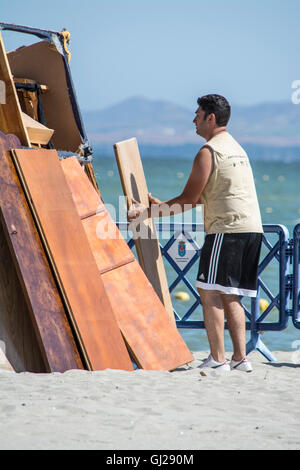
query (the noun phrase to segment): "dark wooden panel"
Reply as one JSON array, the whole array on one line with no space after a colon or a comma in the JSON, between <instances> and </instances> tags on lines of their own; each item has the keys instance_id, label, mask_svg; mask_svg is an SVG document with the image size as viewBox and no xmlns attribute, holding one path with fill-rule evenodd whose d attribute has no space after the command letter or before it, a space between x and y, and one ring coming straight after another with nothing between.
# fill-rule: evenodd
<instances>
[{"instance_id":1,"label":"dark wooden panel","mask_svg":"<svg viewBox=\"0 0 300 470\"><path fill-rule=\"evenodd\" d=\"M9 359L17 370L29 370L35 372L63 372L69 369L84 368L77 348L51 271L25 197L10 156L5 150L13 147L18 148L21 143L13 136L5 136L0 132L0 215L2 235L1 266L1 285L10 286L2 290L2 308L1 323L12 357L8 354Z\"/></svg>"},{"instance_id":2,"label":"dark wooden panel","mask_svg":"<svg viewBox=\"0 0 300 470\"><path fill-rule=\"evenodd\" d=\"M6 355L11 364L16 372L22 372L27 371L39 373L50 371L44 358L37 340L37 336L32 323L29 311L23 292L2 227L0 225L0 340L4 341L6 349Z\"/></svg>"},{"instance_id":3,"label":"dark wooden panel","mask_svg":"<svg viewBox=\"0 0 300 470\"><path fill-rule=\"evenodd\" d=\"M144 369L171 370L181 365L192 361L193 357L179 333L174 322L170 317L137 261L133 259L131 251L109 214L104 210L100 214L82 219L91 248L98 265L105 288L111 303L120 328L127 344L137 364ZM68 165L64 165L65 175L70 185L74 200L80 211L82 207L81 200L91 198L94 204L94 190L76 159L70 159ZM110 266L110 270L103 270L104 266ZM131 262L125 263L126 255ZM112 239L107 238L108 234Z\"/></svg>"},{"instance_id":4,"label":"dark wooden panel","mask_svg":"<svg viewBox=\"0 0 300 470\"><path fill-rule=\"evenodd\" d=\"M13 152L16 164L36 221L62 293L74 328L88 367L92 370L99 370L107 368L132 370L131 361L102 282L97 266L74 203L57 154L56 150L17 150Z\"/></svg>"}]
</instances>

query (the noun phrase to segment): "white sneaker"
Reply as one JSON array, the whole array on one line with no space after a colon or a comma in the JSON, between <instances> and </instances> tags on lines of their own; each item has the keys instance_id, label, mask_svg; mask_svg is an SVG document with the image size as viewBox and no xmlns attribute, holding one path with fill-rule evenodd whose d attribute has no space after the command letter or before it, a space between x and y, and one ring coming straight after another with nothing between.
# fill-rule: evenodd
<instances>
[{"instance_id":1,"label":"white sneaker","mask_svg":"<svg viewBox=\"0 0 300 470\"><path fill-rule=\"evenodd\" d=\"M248 372L248 373L253 371L253 369L250 361L249 361L246 356L242 361L236 361L232 359L231 360L230 365L230 369L233 370L237 370L241 371Z\"/></svg>"},{"instance_id":2,"label":"white sneaker","mask_svg":"<svg viewBox=\"0 0 300 470\"><path fill-rule=\"evenodd\" d=\"M230 371L230 368L229 361L225 360L225 362L221 362L221 363L214 360L211 354L210 354L208 358L205 360L203 362L198 368L201 369L209 368L222 371Z\"/></svg>"}]
</instances>

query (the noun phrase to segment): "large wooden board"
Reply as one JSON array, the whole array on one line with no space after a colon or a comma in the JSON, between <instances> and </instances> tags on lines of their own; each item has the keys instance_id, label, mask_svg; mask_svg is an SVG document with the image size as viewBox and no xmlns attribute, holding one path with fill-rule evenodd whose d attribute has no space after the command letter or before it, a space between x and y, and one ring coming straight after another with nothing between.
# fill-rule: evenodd
<instances>
[{"instance_id":1,"label":"large wooden board","mask_svg":"<svg viewBox=\"0 0 300 470\"><path fill-rule=\"evenodd\" d=\"M155 226L152 218L147 218L139 224L131 223L135 240L135 244L139 261L142 268L168 312L171 318L175 323L174 314L167 279ZM116 143L114 148L122 185L125 196L127 197L128 209L132 203L133 198L147 207L149 207L148 190L142 164L136 139L133 138L128 140ZM140 237L139 233L143 234Z\"/></svg>"},{"instance_id":2,"label":"large wooden board","mask_svg":"<svg viewBox=\"0 0 300 470\"><path fill-rule=\"evenodd\" d=\"M83 228L57 155L56 150L17 150L13 152L16 165L41 235L48 254L68 310L69 315L87 365L90 370L101 370L106 368L132 370L132 364L130 358L107 296Z\"/></svg>"},{"instance_id":3,"label":"large wooden board","mask_svg":"<svg viewBox=\"0 0 300 470\"><path fill-rule=\"evenodd\" d=\"M137 364L142 368L150 370L171 370L192 361L193 357L184 342L177 329L144 273L95 190L86 176L75 157L71 157L61 162L75 202L79 213L107 293L120 328L128 346Z\"/></svg>"},{"instance_id":4,"label":"large wooden board","mask_svg":"<svg viewBox=\"0 0 300 470\"><path fill-rule=\"evenodd\" d=\"M70 369L84 368L58 292L29 208L10 156L7 149L20 147L20 142L13 136L5 136L0 133L0 311L0 340L5 341L7 357L16 371L49 372L63 372Z\"/></svg>"},{"instance_id":5,"label":"large wooden board","mask_svg":"<svg viewBox=\"0 0 300 470\"><path fill-rule=\"evenodd\" d=\"M18 137L22 145L26 146L30 146L30 143L28 135L22 119L21 110L10 67L8 61L2 37L0 32L0 79L5 85L5 103L0 104L0 130L5 134L13 134Z\"/></svg>"}]
</instances>

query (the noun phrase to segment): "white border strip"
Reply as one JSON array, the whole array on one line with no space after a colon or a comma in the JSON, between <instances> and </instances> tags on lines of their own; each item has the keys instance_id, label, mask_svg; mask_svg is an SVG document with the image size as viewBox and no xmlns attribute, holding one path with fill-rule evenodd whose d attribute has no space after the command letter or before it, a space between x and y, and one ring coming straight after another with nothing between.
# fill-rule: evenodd
<instances>
[{"instance_id":1,"label":"white border strip","mask_svg":"<svg viewBox=\"0 0 300 470\"><path fill-rule=\"evenodd\" d=\"M222 286L218 284L210 284L204 283L200 281L196 281L196 286L197 288L201 288L205 290L218 290L226 294L234 294L244 296L252 297L256 297L257 295L257 291L245 289L242 289L234 287L228 287Z\"/></svg>"},{"instance_id":2,"label":"white border strip","mask_svg":"<svg viewBox=\"0 0 300 470\"><path fill-rule=\"evenodd\" d=\"M216 282L216 279L217 275L219 258L221 249L224 236L224 234L221 234L220 239L218 246L215 260L212 277L211 281L207 281L213 284L217 283Z\"/></svg>"},{"instance_id":3,"label":"white border strip","mask_svg":"<svg viewBox=\"0 0 300 470\"><path fill-rule=\"evenodd\" d=\"M209 268L208 275L208 283L211 283L212 281L212 273L216 254L219 240L221 234L216 234L214 240L213 246L211 252Z\"/></svg>"}]
</instances>

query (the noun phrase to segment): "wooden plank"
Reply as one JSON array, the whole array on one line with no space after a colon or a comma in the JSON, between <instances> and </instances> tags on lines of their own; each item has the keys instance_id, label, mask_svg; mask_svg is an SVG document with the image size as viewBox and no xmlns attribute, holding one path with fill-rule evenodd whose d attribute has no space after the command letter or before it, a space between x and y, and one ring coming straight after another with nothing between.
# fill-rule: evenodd
<instances>
[{"instance_id":1,"label":"wooden plank","mask_svg":"<svg viewBox=\"0 0 300 470\"><path fill-rule=\"evenodd\" d=\"M19 147L21 143L13 136L5 136L0 132L0 289L0 302L1 306L0 321L0 337L6 344L8 358L16 371L49 372L63 372L70 369L79 369L84 368L53 277L23 191L10 156L6 150Z\"/></svg>"},{"instance_id":2,"label":"wooden plank","mask_svg":"<svg viewBox=\"0 0 300 470\"><path fill-rule=\"evenodd\" d=\"M5 103L0 105L0 131L6 134L13 134L18 137L22 145L30 147L30 141L26 129L22 120L21 109L14 84L12 75L8 61L1 33L0 34L0 80L4 82L5 86Z\"/></svg>"},{"instance_id":3,"label":"wooden plank","mask_svg":"<svg viewBox=\"0 0 300 470\"><path fill-rule=\"evenodd\" d=\"M29 137L31 143L43 145L47 145L53 135L54 131L53 129L50 129L33 119L22 111L21 115Z\"/></svg>"},{"instance_id":4,"label":"wooden plank","mask_svg":"<svg viewBox=\"0 0 300 470\"><path fill-rule=\"evenodd\" d=\"M16 166L36 221L67 308L74 329L87 365L90 370L99 370L108 368L132 370L132 364L103 285L96 263L88 243L81 221L75 206L56 151L55 150L17 150L13 152Z\"/></svg>"},{"instance_id":5,"label":"wooden plank","mask_svg":"<svg viewBox=\"0 0 300 470\"><path fill-rule=\"evenodd\" d=\"M132 253L102 202L97 198L102 210L97 215L86 216L93 207L97 207L96 193L90 182L84 173L75 157L71 157L67 160L61 162L76 205L81 216L84 227L106 290L122 333L136 363L143 369L170 370L192 361L193 357L185 344L176 327L135 258L132 259ZM86 199L86 206L83 205L82 199Z\"/></svg>"},{"instance_id":6,"label":"wooden plank","mask_svg":"<svg viewBox=\"0 0 300 470\"><path fill-rule=\"evenodd\" d=\"M131 225L135 240L135 244L139 261L142 268L168 312L171 319L175 322L173 308L169 291L167 279L155 226L152 218L146 218L142 223L138 224L132 223ZM149 207L148 190L136 138L128 140L116 143L114 148L122 185L125 196L127 195L128 209L132 203L132 199L136 200L148 207Z\"/></svg>"}]
</instances>

